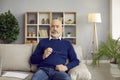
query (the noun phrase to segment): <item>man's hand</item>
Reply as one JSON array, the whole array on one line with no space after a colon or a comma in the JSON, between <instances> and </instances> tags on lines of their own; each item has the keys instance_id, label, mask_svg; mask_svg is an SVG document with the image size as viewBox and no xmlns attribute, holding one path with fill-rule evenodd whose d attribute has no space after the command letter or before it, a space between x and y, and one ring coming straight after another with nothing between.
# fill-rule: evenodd
<instances>
[{"instance_id":1,"label":"man's hand","mask_svg":"<svg viewBox=\"0 0 120 80\"><path fill-rule=\"evenodd\" d=\"M59 71L63 71L64 72L68 70L67 66L66 66L62 64L58 65L56 65L55 69Z\"/></svg>"},{"instance_id":2,"label":"man's hand","mask_svg":"<svg viewBox=\"0 0 120 80\"><path fill-rule=\"evenodd\" d=\"M43 59L47 58L51 53L52 53L53 49L49 47L46 49L45 50L43 55Z\"/></svg>"}]
</instances>

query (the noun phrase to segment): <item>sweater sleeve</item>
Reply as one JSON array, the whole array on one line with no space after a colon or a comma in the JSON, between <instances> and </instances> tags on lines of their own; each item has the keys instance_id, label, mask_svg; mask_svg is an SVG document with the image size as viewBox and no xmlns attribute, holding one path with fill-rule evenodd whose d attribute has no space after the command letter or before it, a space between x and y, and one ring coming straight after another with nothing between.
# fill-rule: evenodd
<instances>
[{"instance_id":1,"label":"sweater sleeve","mask_svg":"<svg viewBox=\"0 0 120 80\"><path fill-rule=\"evenodd\" d=\"M79 63L79 59L78 61L76 53L72 45L71 44L68 50L68 55L69 63L66 65L68 69L69 70L74 67L78 65Z\"/></svg>"},{"instance_id":2,"label":"sweater sleeve","mask_svg":"<svg viewBox=\"0 0 120 80\"><path fill-rule=\"evenodd\" d=\"M44 51L42 46L41 45L42 42L39 42L39 44L37 46L30 59L30 62L33 64L39 64L42 60L43 62L43 55Z\"/></svg>"}]
</instances>

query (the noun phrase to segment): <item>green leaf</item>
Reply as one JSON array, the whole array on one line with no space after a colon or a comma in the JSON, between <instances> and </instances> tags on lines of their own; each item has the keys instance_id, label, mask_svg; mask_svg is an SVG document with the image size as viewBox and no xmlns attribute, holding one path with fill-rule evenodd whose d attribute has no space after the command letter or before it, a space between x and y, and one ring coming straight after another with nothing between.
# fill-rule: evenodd
<instances>
[{"instance_id":1,"label":"green leaf","mask_svg":"<svg viewBox=\"0 0 120 80\"><path fill-rule=\"evenodd\" d=\"M120 45L118 45L120 38L120 37L116 40L112 39L112 38L109 33L108 38L106 43L104 42L102 42L99 46L99 48L97 52L93 57L92 65L94 66L97 65L97 62L104 57L105 57L109 60L113 59L117 62L114 63L117 63L120 69Z\"/></svg>"},{"instance_id":2,"label":"green leaf","mask_svg":"<svg viewBox=\"0 0 120 80\"><path fill-rule=\"evenodd\" d=\"M3 40L3 42L8 43L10 43L17 39L17 38L19 34L19 26L18 22L16 18L10 11L9 9L7 12L3 13L0 14L0 40Z\"/></svg>"}]
</instances>

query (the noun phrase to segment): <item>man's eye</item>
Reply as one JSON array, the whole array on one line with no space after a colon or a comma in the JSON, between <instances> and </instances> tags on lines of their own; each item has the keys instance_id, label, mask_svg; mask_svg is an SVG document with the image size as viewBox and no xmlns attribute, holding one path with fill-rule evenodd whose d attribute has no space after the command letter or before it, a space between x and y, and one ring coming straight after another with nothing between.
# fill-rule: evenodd
<instances>
[{"instance_id":1,"label":"man's eye","mask_svg":"<svg viewBox=\"0 0 120 80\"><path fill-rule=\"evenodd\" d=\"M60 26L57 25L56 27L58 28Z\"/></svg>"},{"instance_id":2,"label":"man's eye","mask_svg":"<svg viewBox=\"0 0 120 80\"><path fill-rule=\"evenodd\" d=\"M53 24L51 27L55 27Z\"/></svg>"},{"instance_id":3,"label":"man's eye","mask_svg":"<svg viewBox=\"0 0 120 80\"><path fill-rule=\"evenodd\" d=\"M59 28L59 25L53 25L50 27L54 28L57 27L55 28Z\"/></svg>"}]
</instances>

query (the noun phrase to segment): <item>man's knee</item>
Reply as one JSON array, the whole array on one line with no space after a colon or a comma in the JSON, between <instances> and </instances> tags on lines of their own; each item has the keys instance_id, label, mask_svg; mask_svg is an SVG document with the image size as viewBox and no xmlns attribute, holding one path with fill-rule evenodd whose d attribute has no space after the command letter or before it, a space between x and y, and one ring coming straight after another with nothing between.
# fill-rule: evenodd
<instances>
[{"instance_id":1,"label":"man's knee","mask_svg":"<svg viewBox=\"0 0 120 80\"><path fill-rule=\"evenodd\" d=\"M54 79L52 80L71 80L70 76L66 73L64 72L58 72L58 73L54 75Z\"/></svg>"}]
</instances>

